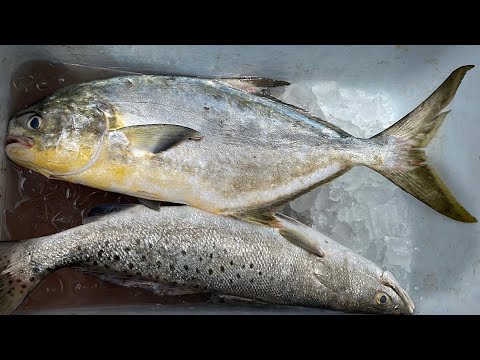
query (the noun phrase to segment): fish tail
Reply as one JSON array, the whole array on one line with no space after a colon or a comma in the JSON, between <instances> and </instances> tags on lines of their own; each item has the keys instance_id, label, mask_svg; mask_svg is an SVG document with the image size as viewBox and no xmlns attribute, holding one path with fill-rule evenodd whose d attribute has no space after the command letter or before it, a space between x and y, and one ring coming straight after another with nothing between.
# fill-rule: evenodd
<instances>
[{"instance_id":1,"label":"fish tail","mask_svg":"<svg viewBox=\"0 0 480 360\"><path fill-rule=\"evenodd\" d=\"M366 165L381 174L401 188L438 212L455 220L468 223L478 222L455 198L433 168L426 163L427 159L424 149L432 139L449 112L441 112L451 101L467 71L471 69L474 65L467 65L457 69L421 104L415 109L396 123L385 130L369 139L375 141L379 146L380 152L379 156L373 158L372 162Z\"/></svg>"},{"instance_id":2,"label":"fish tail","mask_svg":"<svg viewBox=\"0 0 480 360\"><path fill-rule=\"evenodd\" d=\"M43 278L33 273L28 269L24 269L21 265L25 260L24 246L19 242L0 242L0 315L7 315L11 314L18 308L25 298L36 286Z\"/></svg>"}]
</instances>

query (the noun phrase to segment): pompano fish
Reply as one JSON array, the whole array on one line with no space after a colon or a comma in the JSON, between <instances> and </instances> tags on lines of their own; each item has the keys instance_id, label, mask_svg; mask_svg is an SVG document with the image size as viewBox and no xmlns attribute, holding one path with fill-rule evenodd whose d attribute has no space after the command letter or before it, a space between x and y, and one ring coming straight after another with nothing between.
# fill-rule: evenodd
<instances>
[{"instance_id":1,"label":"pompano fish","mask_svg":"<svg viewBox=\"0 0 480 360\"><path fill-rule=\"evenodd\" d=\"M118 276L134 276L141 283L176 283L181 287L229 295L271 303L319 307L350 312L409 314L414 311L414 303L389 271L383 271L375 264L314 230L283 215L274 214L279 229L214 214L188 206L167 206L156 211L141 205L134 206L91 220L86 224L49 236L16 242L0 242L0 314L11 314L35 286L44 278L57 269L64 267L75 267L97 275L107 273L118 282ZM321 248L324 255L320 257L293 244L285 238L304 236L314 245Z\"/></svg>"},{"instance_id":2,"label":"pompano fish","mask_svg":"<svg viewBox=\"0 0 480 360\"><path fill-rule=\"evenodd\" d=\"M72 85L61 90L17 114L9 123L6 152L11 160L46 176L150 200L187 204L213 213L243 217L262 222L263 214L340 175L357 165L364 165L380 173L400 187L440 213L461 222L476 222L475 218L459 204L433 169L428 165L424 150L446 117L447 112L441 112L452 100L465 74L472 66L463 66L454 71L432 95L414 110L386 130L368 139L357 138L303 110L270 97L259 90L289 83L263 79L209 79L186 77L139 75L126 76Z\"/></svg>"}]
</instances>

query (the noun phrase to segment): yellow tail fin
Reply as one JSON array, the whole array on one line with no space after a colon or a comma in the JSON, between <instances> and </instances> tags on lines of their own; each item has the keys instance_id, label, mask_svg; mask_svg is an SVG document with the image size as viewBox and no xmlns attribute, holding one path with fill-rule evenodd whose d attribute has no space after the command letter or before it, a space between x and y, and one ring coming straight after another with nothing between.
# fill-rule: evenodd
<instances>
[{"instance_id":1,"label":"yellow tail fin","mask_svg":"<svg viewBox=\"0 0 480 360\"><path fill-rule=\"evenodd\" d=\"M401 188L443 215L462 222L473 223L477 221L454 197L435 171L426 163L427 159L424 150L442 124L448 112L440 113L452 100L466 72L474 66L468 64L457 69L419 106L399 121L380 133L371 138L381 145L393 147L396 161L388 164L365 164L384 176Z\"/></svg>"}]
</instances>

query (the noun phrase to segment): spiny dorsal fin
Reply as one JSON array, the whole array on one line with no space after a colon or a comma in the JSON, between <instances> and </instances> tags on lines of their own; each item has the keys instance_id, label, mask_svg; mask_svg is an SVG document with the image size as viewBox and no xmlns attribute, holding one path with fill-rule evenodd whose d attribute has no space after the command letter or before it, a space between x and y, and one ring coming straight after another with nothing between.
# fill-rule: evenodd
<instances>
[{"instance_id":1,"label":"spiny dorsal fin","mask_svg":"<svg viewBox=\"0 0 480 360\"><path fill-rule=\"evenodd\" d=\"M140 125L125 127L115 131L124 134L129 142L129 146L133 149L145 151L155 154L166 150L176 145L181 142L188 140L200 140L202 137L200 133L190 128L176 125L166 124L153 124L149 125Z\"/></svg>"}]
</instances>

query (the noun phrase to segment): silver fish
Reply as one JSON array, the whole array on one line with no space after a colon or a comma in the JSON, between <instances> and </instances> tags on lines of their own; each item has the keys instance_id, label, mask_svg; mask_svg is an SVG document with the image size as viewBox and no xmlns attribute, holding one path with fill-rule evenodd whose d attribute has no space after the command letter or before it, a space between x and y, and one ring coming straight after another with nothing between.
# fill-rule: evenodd
<instances>
[{"instance_id":1,"label":"silver fish","mask_svg":"<svg viewBox=\"0 0 480 360\"><path fill-rule=\"evenodd\" d=\"M17 114L9 123L6 153L12 161L50 177L151 200L183 203L214 213L248 218L254 221L263 214L340 175L357 165L365 165L383 175L400 187L440 213L458 221L473 222L478 221L459 204L433 169L428 165L424 150L446 117L447 112L441 112L452 100L465 74L472 66L463 66L453 72L429 98L399 121L384 131L368 139L357 138L303 110L264 95L260 90L289 83L263 79L206 79L187 77L132 75L70 86Z\"/></svg>"},{"instance_id":2,"label":"silver fish","mask_svg":"<svg viewBox=\"0 0 480 360\"><path fill-rule=\"evenodd\" d=\"M134 276L141 283L176 283L181 287L235 296L270 303L320 307L349 312L411 314L415 304L389 271L383 271L375 264L314 230L283 215L274 214L278 227L274 228L217 215L187 206L162 207L158 212L140 204L99 218L91 218L88 223L50 236L16 242L0 242L0 314L11 314L33 288L44 278L57 269L64 267L75 267L94 274L107 274L117 281L119 276ZM314 246L321 249L323 256L318 256L291 243L285 237L304 237Z\"/></svg>"}]
</instances>

